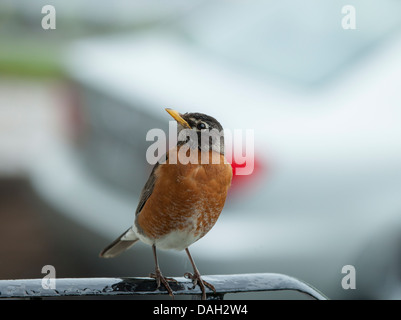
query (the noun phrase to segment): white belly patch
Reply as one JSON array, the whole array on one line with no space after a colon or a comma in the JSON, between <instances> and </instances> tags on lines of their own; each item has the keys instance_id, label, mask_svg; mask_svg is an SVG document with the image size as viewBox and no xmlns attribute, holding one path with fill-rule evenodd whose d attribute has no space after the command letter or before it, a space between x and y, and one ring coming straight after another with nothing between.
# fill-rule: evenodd
<instances>
[{"instance_id":1,"label":"white belly patch","mask_svg":"<svg viewBox=\"0 0 401 320\"><path fill-rule=\"evenodd\" d=\"M150 238L138 231L135 223L132 228L138 238L143 242L147 244L151 245L155 244L157 248L164 249L174 249L179 251L183 250L188 247L195 242L200 239L200 234L195 235L196 223L195 224L196 218L192 218L193 221L187 221L185 228L175 230L157 239Z\"/></svg>"},{"instance_id":2,"label":"white belly patch","mask_svg":"<svg viewBox=\"0 0 401 320\"><path fill-rule=\"evenodd\" d=\"M166 249L173 249L181 251L188 247L199 239L199 235L194 237L193 233L184 230L180 231L174 231L160 238L155 241L155 244L157 248Z\"/></svg>"}]
</instances>

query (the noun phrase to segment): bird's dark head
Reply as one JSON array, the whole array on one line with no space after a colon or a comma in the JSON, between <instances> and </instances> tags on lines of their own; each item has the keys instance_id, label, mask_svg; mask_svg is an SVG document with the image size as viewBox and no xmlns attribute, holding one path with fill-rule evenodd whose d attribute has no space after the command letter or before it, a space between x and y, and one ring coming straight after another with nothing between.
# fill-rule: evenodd
<instances>
[{"instance_id":1,"label":"bird's dark head","mask_svg":"<svg viewBox=\"0 0 401 320\"><path fill-rule=\"evenodd\" d=\"M178 122L178 136L181 141L180 137L186 136L185 142L191 139L191 133L196 133L198 139L192 139L192 141L197 143L198 148L203 151L212 150L217 151L224 155L224 135L223 128L219 122L214 118L208 115L201 113L189 113L181 114L173 109L166 108L166 111Z\"/></svg>"}]
</instances>

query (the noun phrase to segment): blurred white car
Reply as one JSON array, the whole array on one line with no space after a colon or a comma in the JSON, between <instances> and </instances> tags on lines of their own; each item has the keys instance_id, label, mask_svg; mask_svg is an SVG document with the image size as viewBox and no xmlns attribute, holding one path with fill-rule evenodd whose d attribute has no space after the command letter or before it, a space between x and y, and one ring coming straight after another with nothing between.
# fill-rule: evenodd
<instances>
[{"instance_id":1,"label":"blurred white car","mask_svg":"<svg viewBox=\"0 0 401 320\"><path fill-rule=\"evenodd\" d=\"M358 22L356 30L342 30L341 25L341 6L310 1L294 6L287 1L279 2L268 1L252 4L210 4L174 24L133 35L116 35L79 41L66 53L66 69L78 89L78 103L71 108L79 115L74 123L77 134L75 148L59 146L32 170L32 179L40 193L69 217L108 240L99 244L99 250L123 231L132 223L139 193L150 171L145 158L146 149L152 142L146 141L146 132L154 127L167 130L170 119L164 108L171 107L181 112L200 112L212 115L227 129L254 129L256 168L251 176L234 177L233 188L219 221L210 233L192 246L192 253L202 274L277 272L297 277L313 285L331 298L400 298L401 256L401 112L401 38L399 33L401 4L393 1L377 4L356 1ZM124 254L134 270L138 263L152 271L153 263L149 248L141 244ZM184 254L172 252L161 255L161 264L172 276L189 267ZM341 281L346 274L341 273L344 265L354 265L356 272L356 289L343 289ZM54 182L54 172L64 172L58 179ZM384 18L377 24L377 14Z\"/></svg>"}]
</instances>

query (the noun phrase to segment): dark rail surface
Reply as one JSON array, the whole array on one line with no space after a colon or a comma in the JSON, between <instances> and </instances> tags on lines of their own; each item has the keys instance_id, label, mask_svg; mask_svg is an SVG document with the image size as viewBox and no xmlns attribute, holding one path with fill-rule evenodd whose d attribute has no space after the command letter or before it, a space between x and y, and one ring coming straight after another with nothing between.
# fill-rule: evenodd
<instances>
[{"instance_id":1,"label":"dark rail surface","mask_svg":"<svg viewBox=\"0 0 401 320\"><path fill-rule=\"evenodd\" d=\"M55 282L55 289L47 289L45 284L42 288L42 279L0 280L0 298L28 298L67 297L94 296L92 297L107 296L163 295L167 295L167 292L163 286L157 289L155 280L150 278L138 277L132 278L57 278ZM327 298L321 293L306 283L295 278L286 275L273 273L258 273L254 274L214 275L203 276L203 279L213 284L218 294L214 294L211 290L207 289L207 299L223 299L225 293L253 292L287 290L291 290L300 292L318 300L326 300ZM170 285L175 295L193 295L199 299L201 292L198 286L194 289L191 281L183 277L175 277L177 283L171 282Z\"/></svg>"}]
</instances>

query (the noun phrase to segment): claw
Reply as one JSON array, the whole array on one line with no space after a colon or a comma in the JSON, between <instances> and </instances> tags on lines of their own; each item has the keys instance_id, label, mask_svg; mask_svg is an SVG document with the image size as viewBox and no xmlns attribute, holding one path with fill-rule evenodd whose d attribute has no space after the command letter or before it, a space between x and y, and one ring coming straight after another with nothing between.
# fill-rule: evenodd
<instances>
[{"instance_id":1,"label":"claw","mask_svg":"<svg viewBox=\"0 0 401 320\"><path fill-rule=\"evenodd\" d=\"M211 284L207 282L202 279L200 273L196 270L193 274L189 272L186 272L184 275L185 278L193 280L192 281L193 285L192 289L194 289L198 284L202 292L202 300L206 300L206 286L209 288L216 294L216 290L214 286Z\"/></svg>"},{"instance_id":2,"label":"claw","mask_svg":"<svg viewBox=\"0 0 401 320\"><path fill-rule=\"evenodd\" d=\"M174 295L172 290L168 282L169 281L177 283L177 280L170 278L164 277L161 272L160 269L156 268L155 273L152 273L148 276L156 280L157 285L157 289L159 289L161 285L162 282L163 284L167 290L169 295L174 299Z\"/></svg>"}]
</instances>

